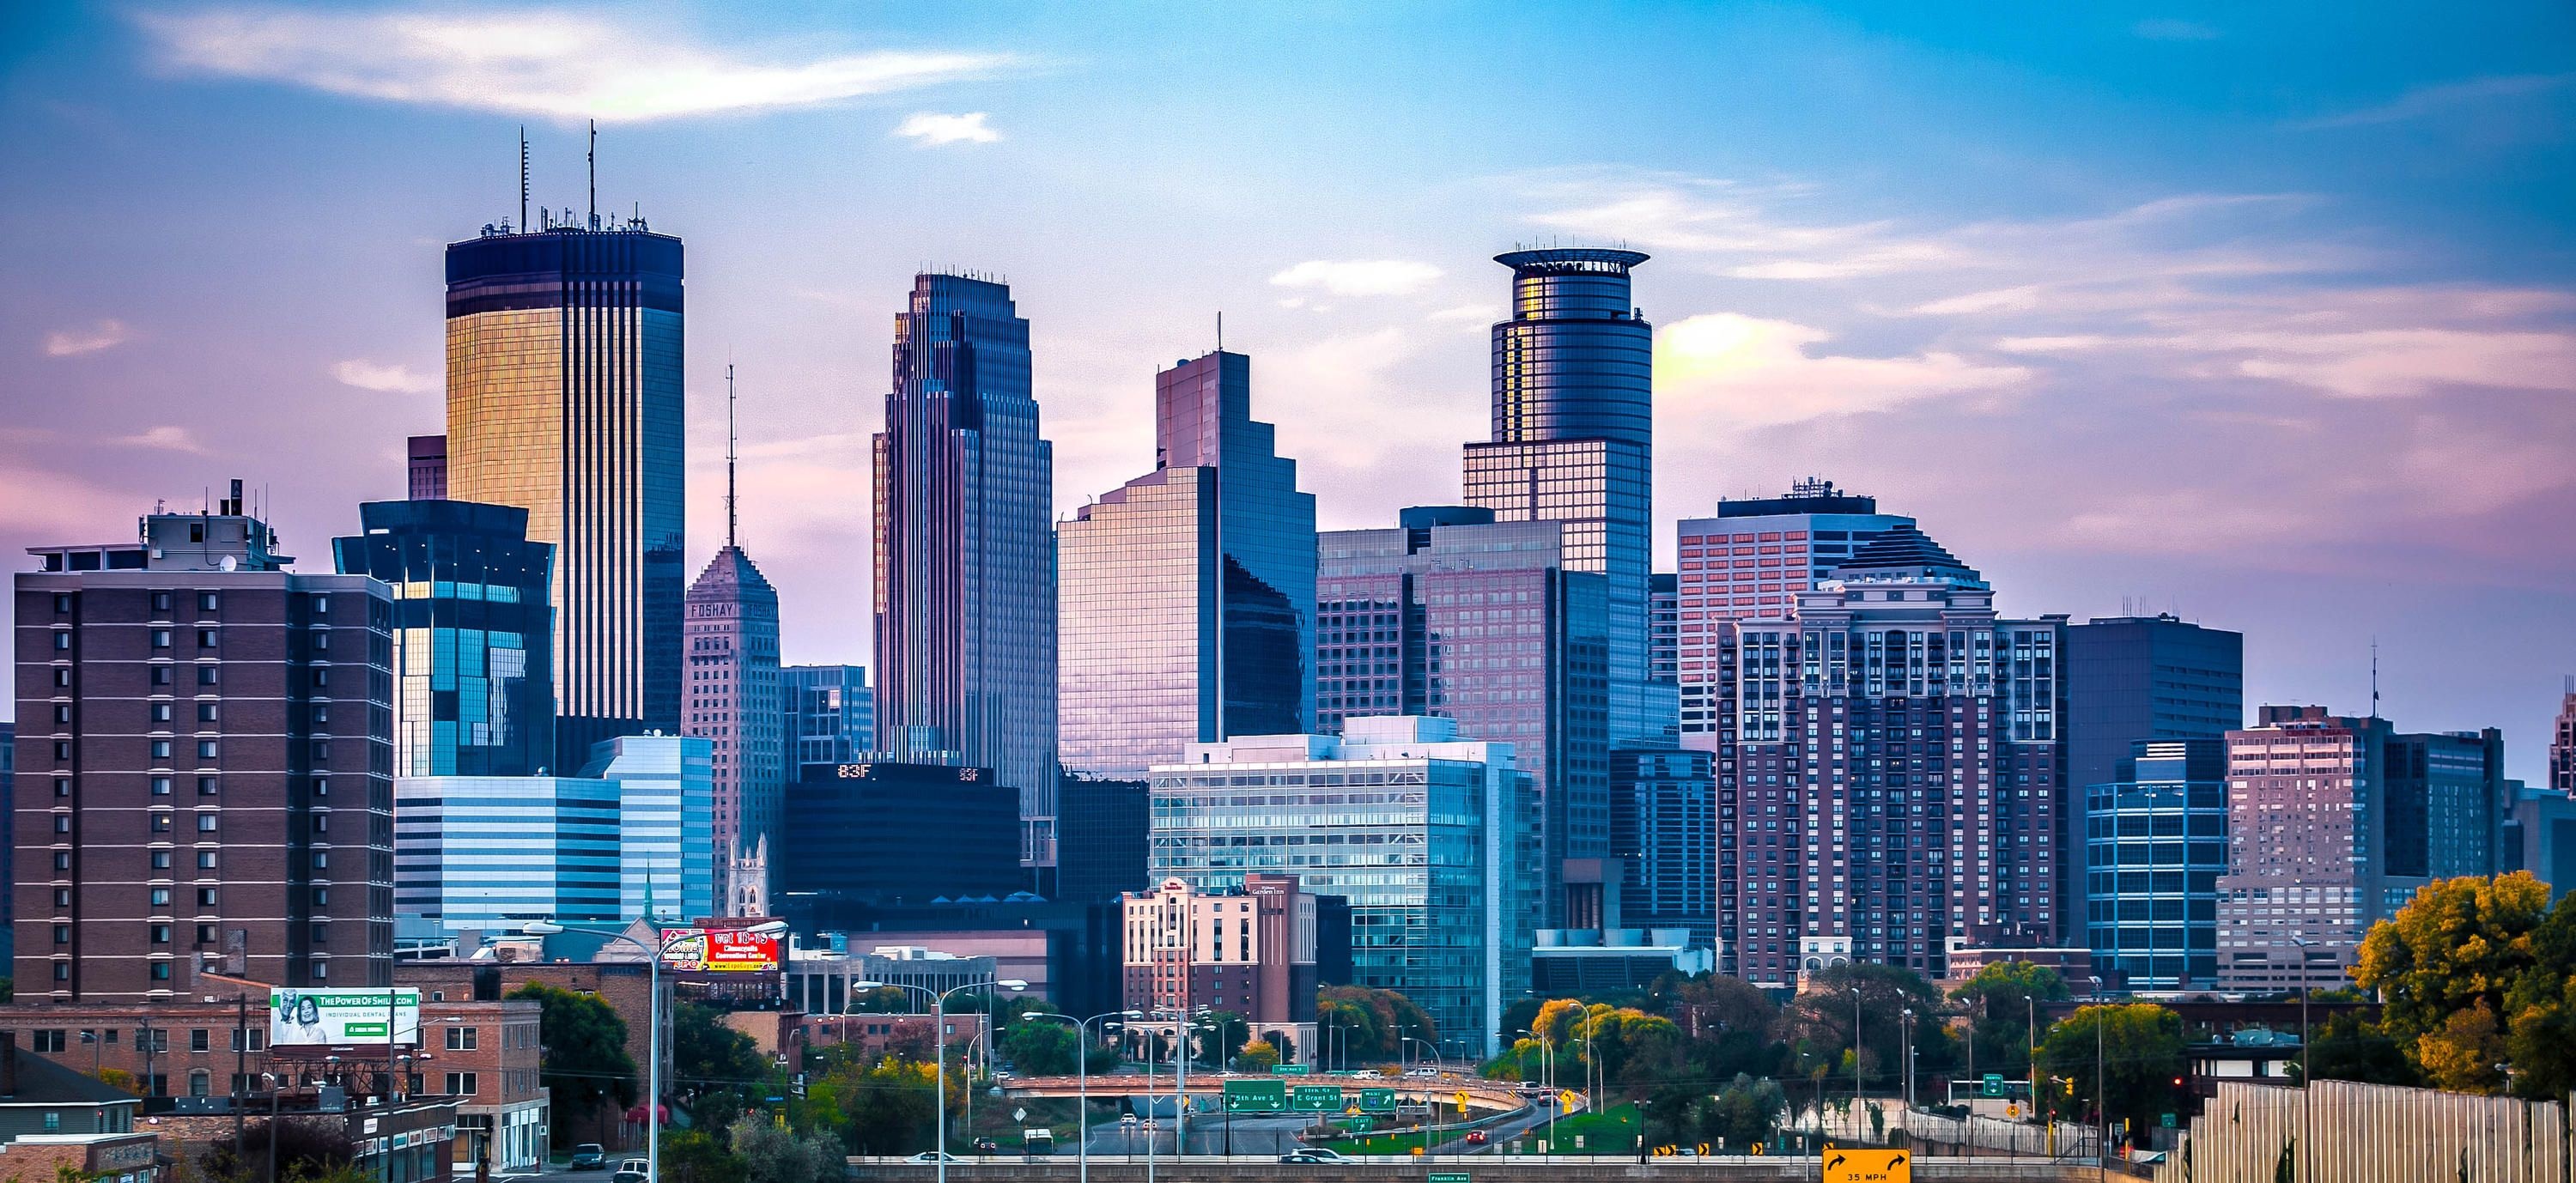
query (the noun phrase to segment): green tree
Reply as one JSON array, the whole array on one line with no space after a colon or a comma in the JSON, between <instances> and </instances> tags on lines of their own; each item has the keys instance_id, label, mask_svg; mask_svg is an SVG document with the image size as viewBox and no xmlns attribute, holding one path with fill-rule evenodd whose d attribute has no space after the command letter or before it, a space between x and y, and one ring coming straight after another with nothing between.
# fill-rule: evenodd
<instances>
[{"instance_id":1,"label":"green tree","mask_svg":"<svg viewBox=\"0 0 2576 1183\"><path fill-rule=\"evenodd\" d=\"M2493 878L2462 877L2428 883L2393 917L2375 924L2360 947L2353 979L2382 998L2382 1029L2406 1048L2412 1061L2439 1087L2482 1093L2501 1092L2507 1081L2495 1066L2505 1055L2508 996L2526 973L2540 964L2536 936L2551 911L2548 887L2524 871Z\"/></svg>"},{"instance_id":2,"label":"green tree","mask_svg":"<svg viewBox=\"0 0 2576 1183\"><path fill-rule=\"evenodd\" d=\"M2506 1054L2517 1070L2512 1081L2515 1094L2532 1099L2563 1098L2576 1090L2576 901L2576 895L2561 899L2531 938L2534 962L2507 991L2505 1013L2507 1017Z\"/></svg>"},{"instance_id":3,"label":"green tree","mask_svg":"<svg viewBox=\"0 0 2576 1183\"><path fill-rule=\"evenodd\" d=\"M540 1001L541 1083L549 1089L558 1112L568 1116L591 1115L612 1100L621 1110L637 1101L636 1066L626 1050L627 1028L625 1021L601 997L531 981L508 996ZM557 1134L568 1137L574 1132L571 1120L555 1122Z\"/></svg>"},{"instance_id":4,"label":"green tree","mask_svg":"<svg viewBox=\"0 0 2576 1183\"><path fill-rule=\"evenodd\" d=\"M1051 1020L1024 1020L1013 1024L1005 1030L1001 1040L1001 1049L1017 1072L1032 1075L1070 1075L1076 1072L1080 1039L1071 1023Z\"/></svg>"},{"instance_id":5,"label":"green tree","mask_svg":"<svg viewBox=\"0 0 2576 1183\"><path fill-rule=\"evenodd\" d=\"M1426 1011L1400 992L1353 986L1329 986L1319 991L1319 1007L1332 1021L1350 1029L1346 1048L1353 1063L1400 1058L1403 1036L1438 1044L1439 1034Z\"/></svg>"},{"instance_id":6,"label":"green tree","mask_svg":"<svg viewBox=\"0 0 2576 1183\"><path fill-rule=\"evenodd\" d=\"M1990 962L1966 982L1949 992L1950 999L1968 1015L1972 1061L1979 1071L2019 1077L2028 1071L2030 1061L2032 1002L2058 1001L2071 995L2058 970L2025 961Z\"/></svg>"},{"instance_id":7,"label":"green tree","mask_svg":"<svg viewBox=\"0 0 2576 1183\"><path fill-rule=\"evenodd\" d=\"M912 997L909 991L893 986L882 986L869 990L852 992L845 1013L908 1013L912 1007Z\"/></svg>"},{"instance_id":8,"label":"green tree","mask_svg":"<svg viewBox=\"0 0 2576 1183\"><path fill-rule=\"evenodd\" d=\"M674 1078L667 1087L683 1096L719 1089L745 1090L767 1082L773 1068L752 1037L724 1024L722 1012L703 1005L683 1001L674 1009L672 1024L672 1066Z\"/></svg>"},{"instance_id":9,"label":"green tree","mask_svg":"<svg viewBox=\"0 0 2576 1183\"><path fill-rule=\"evenodd\" d=\"M1745 1148L1768 1140L1777 1132L1788 1103L1782 1087L1771 1079L1756 1079L1740 1074L1712 1097L1706 1129L1713 1139L1722 1138L1729 1151L1741 1153Z\"/></svg>"},{"instance_id":10,"label":"green tree","mask_svg":"<svg viewBox=\"0 0 2576 1183\"><path fill-rule=\"evenodd\" d=\"M2069 1082L2063 1087L2085 1113L2100 1113L2105 1107L2095 1088L2098 1070L2112 1122L2128 1121L2132 1129L2154 1126L2163 1112L2175 1111L2181 1097L2175 1081L2185 1073L2183 1024L2178 1014L2153 1004L2087 1005L2051 1028L2041 1048L2041 1067L2047 1075Z\"/></svg>"},{"instance_id":11,"label":"green tree","mask_svg":"<svg viewBox=\"0 0 2576 1183\"><path fill-rule=\"evenodd\" d=\"M726 1140L703 1129L665 1130L660 1143L660 1164L665 1177L673 1183L737 1183L746 1177L747 1166L734 1153Z\"/></svg>"},{"instance_id":12,"label":"green tree","mask_svg":"<svg viewBox=\"0 0 2576 1183\"><path fill-rule=\"evenodd\" d=\"M2401 1086L2421 1086L2423 1080L2400 1043L2358 1013L2333 1015L2317 1025L2306 1053L2315 1078Z\"/></svg>"},{"instance_id":13,"label":"green tree","mask_svg":"<svg viewBox=\"0 0 2576 1183\"><path fill-rule=\"evenodd\" d=\"M935 1138L938 1099L934 1064L889 1055L864 1064L854 1059L841 1061L827 1074L825 1084L841 1105L849 1145L856 1154L897 1155L928 1149ZM955 1073L950 1075L947 1102L953 1117L962 1114L965 1084Z\"/></svg>"},{"instance_id":14,"label":"green tree","mask_svg":"<svg viewBox=\"0 0 2576 1183\"><path fill-rule=\"evenodd\" d=\"M1251 1039L1249 1021L1240 1013L1224 1010L1214 1010L1199 1021L1205 1027L1193 1044L1194 1055L1193 1064L1203 1064L1213 1068L1225 1063Z\"/></svg>"},{"instance_id":15,"label":"green tree","mask_svg":"<svg viewBox=\"0 0 2576 1183\"><path fill-rule=\"evenodd\" d=\"M846 1161L837 1139L829 1131L806 1136L755 1115L745 1115L730 1126L728 1132L733 1154L741 1163L744 1183L840 1183L846 1173Z\"/></svg>"},{"instance_id":16,"label":"green tree","mask_svg":"<svg viewBox=\"0 0 2576 1183\"><path fill-rule=\"evenodd\" d=\"M1900 1052L1908 1035L1903 1012L1910 1009L1915 1013L1910 1035L1917 1052L1917 1068L1929 1078L1957 1062L1956 1044L1941 1018L1943 997L1926 979L1906 967L1866 963L1826 967L1811 976L1811 986L1781 1011L1774 1029L1783 1043L1828 1057L1837 1063L1829 1072L1848 1084L1853 1072L1854 1020L1859 1019L1857 1057L1863 1082L1872 1088L1889 1089L1901 1087ZM1855 1016L1854 989L1860 994Z\"/></svg>"}]
</instances>

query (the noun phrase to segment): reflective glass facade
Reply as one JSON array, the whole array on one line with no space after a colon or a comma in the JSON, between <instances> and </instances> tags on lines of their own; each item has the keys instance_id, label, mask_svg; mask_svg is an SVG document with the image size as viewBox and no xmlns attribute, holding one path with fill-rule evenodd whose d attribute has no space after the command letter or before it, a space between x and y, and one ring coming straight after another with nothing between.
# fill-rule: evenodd
<instances>
[{"instance_id":1,"label":"reflective glass facade","mask_svg":"<svg viewBox=\"0 0 2576 1183\"><path fill-rule=\"evenodd\" d=\"M791 782L804 776L805 765L850 763L875 750L874 697L865 667L850 665L783 666L782 670L783 733L788 747L787 779Z\"/></svg>"},{"instance_id":2,"label":"reflective glass facade","mask_svg":"<svg viewBox=\"0 0 2576 1183\"><path fill-rule=\"evenodd\" d=\"M1532 780L1539 805L1534 817L1546 875L1544 927L1598 927L1605 904L1596 873L1587 888L1564 888L1569 862L1610 857L1606 580L1599 573L1570 569L1560 522L1475 523L1478 510L1412 509L1406 519L1425 524L1388 530L1338 531L1321 534L1318 582L1318 724L1339 731L1370 715L1423 715L1454 719L1463 737L1513 745L1517 768Z\"/></svg>"},{"instance_id":3,"label":"reflective glass facade","mask_svg":"<svg viewBox=\"0 0 2576 1183\"><path fill-rule=\"evenodd\" d=\"M394 902L399 940L439 940L462 928L510 931L531 918L552 918L568 923L613 923L636 918L621 911L619 784L608 780L564 777L432 776L398 778L395 783Z\"/></svg>"},{"instance_id":4,"label":"reflective glass facade","mask_svg":"<svg viewBox=\"0 0 2576 1183\"><path fill-rule=\"evenodd\" d=\"M682 733L707 739L712 749L713 821L724 915L769 916L771 854L781 821L780 799L788 773L779 655L779 610L776 592L741 547L729 545L720 550L691 587L686 602Z\"/></svg>"},{"instance_id":5,"label":"reflective glass facade","mask_svg":"<svg viewBox=\"0 0 2576 1183\"><path fill-rule=\"evenodd\" d=\"M1540 881L1528 778L1513 769L1509 746L1459 740L1447 720L1385 718L1353 721L1346 736L1251 737L1188 748L1182 763L1152 769L1151 875L1207 892L1240 888L1247 873L1295 875L1306 893L1345 897L1350 907L1353 980L1358 984L1401 991L1428 1011L1445 1047L1490 1055L1502 1009L1525 989Z\"/></svg>"},{"instance_id":6,"label":"reflective glass facade","mask_svg":"<svg viewBox=\"0 0 2576 1183\"><path fill-rule=\"evenodd\" d=\"M360 506L363 534L334 540L334 557L340 573L367 575L387 583L394 598L394 776L532 776L554 765L550 595L553 547L526 539L526 509L441 499L367 503Z\"/></svg>"},{"instance_id":7,"label":"reflective glass facade","mask_svg":"<svg viewBox=\"0 0 2576 1183\"><path fill-rule=\"evenodd\" d=\"M1717 935L1716 818L1716 780L1713 754L1695 750L1623 748L1613 751L1610 800L1611 850L1625 870L1617 928L1687 929L1697 946L1714 949Z\"/></svg>"},{"instance_id":8,"label":"reflective glass facade","mask_svg":"<svg viewBox=\"0 0 2576 1183\"><path fill-rule=\"evenodd\" d=\"M1648 257L1633 251L1570 248L1511 252L1495 259L1514 270L1512 318L1492 326L1492 442L1466 445L1463 494L1468 504L1494 509L1499 520L1564 522L1569 565L1608 576L1612 739L1666 738L1671 732L1675 693L1650 678L1648 605L1651 556L1652 330L1631 302L1630 271Z\"/></svg>"},{"instance_id":9,"label":"reflective glass facade","mask_svg":"<svg viewBox=\"0 0 2576 1183\"><path fill-rule=\"evenodd\" d=\"M2228 814L2224 739L2135 740L2131 755L2118 762L2118 779L2088 786L2086 813L2088 940L2096 965L2120 971L2129 990L2206 988L2216 981L2217 882L2227 868Z\"/></svg>"},{"instance_id":10,"label":"reflective glass facade","mask_svg":"<svg viewBox=\"0 0 2576 1183\"><path fill-rule=\"evenodd\" d=\"M580 774L583 778L616 781L619 805L619 906L621 918L634 919L649 915L684 920L717 914L717 870L713 832L712 749L703 738L661 735L616 737L598 744Z\"/></svg>"},{"instance_id":11,"label":"reflective glass facade","mask_svg":"<svg viewBox=\"0 0 2576 1183\"><path fill-rule=\"evenodd\" d=\"M1684 519L1677 523L1675 674L1679 696L1679 733L1712 737L1727 728L1719 653L1727 621L1794 617L1800 593L1815 589L1860 548L1888 529L1914 523L1911 517L1877 513L1875 498L1836 491L1830 482L1803 479L1782 497L1722 500L1716 517Z\"/></svg>"},{"instance_id":12,"label":"reflective glass facade","mask_svg":"<svg viewBox=\"0 0 2576 1183\"><path fill-rule=\"evenodd\" d=\"M1057 739L1056 549L1052 518L1052 448L1040 434L1039 408L1031 393L1028 322L1017 316L1006 285L958 275L921 274L896 324L892 381L881 432L874 437L874 620L879 748L898 759L986 767L1021 796L1021 857L1033 865L1052 865Z\"/></svg>"},{"instance_id":13,"label":"reflective glass facade","mask_svg":"<svg viewBox=\"0 0 2576 1183\"><path fill-rule=\"evenodd\" d=\"M1157 377L1157 469L1084 507L1060 527L1060 744L1066 768L1103 775L1131 775L1176 758L1184 745L1233 735L1301 732L1313 717L1316 544L1314 498L1296 489L1295 462L1276 455L1274 428L1250 418L1249 358L1221 351L1180 363Z\"/></svg>"},{"instance_id":14,"label":"reflective glass facade","mask_svg":"<svg viewBox=\"0 0 2576 1183\"><path fill-rule=\"evenodd\" d=\"M518 506L528 511L528 538L554 545L556 766L577 764L599 738L678 727L683 567L684 436L682 246L677 238L640 231L563 229L527 234L493 234L447 246L447 489L455 499Z\"/></svg>"}]
</instances>

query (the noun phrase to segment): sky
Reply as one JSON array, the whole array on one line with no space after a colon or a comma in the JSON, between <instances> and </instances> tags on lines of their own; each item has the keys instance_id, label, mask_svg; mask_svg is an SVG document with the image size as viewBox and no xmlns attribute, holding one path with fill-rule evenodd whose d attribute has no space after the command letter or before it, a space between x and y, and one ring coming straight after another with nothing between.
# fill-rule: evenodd
<instances>
[{"instance_id":1,"label":"sky","mask_svg":"<svg viewBox=\"0 0 2576 1183\"><path fill-rule=\"evenodd\" d=\"M136 515L243 477L306 570L322 569L361 501L403 496L403 436L443 429L441 246L517 213L518 134L526 126L539 206L584 208L584 120L597 118L599 204L687 240L691 550L701 564L723 540L724 367L739 371L742 541L781 589L787 661L868 661L868 435L880 425L894 318L916 269L965 267L1006 276L1029 320L1060 514L1150 468L1153 373L1224 341L1253 359L1255 413L1277 424L1328 529L1391 524L1397 507L1458 499L1458 445L1487 433L1489 329L1508 293L1494 254L1522 243L1623 244L1649 253L1635 296L1656 329L1658 541L1669 557L1673 520L1817 475L1881 499L1989 576L2007 613L2165 611L2246 634L2248 699L2368 710L2375 640L2384 713L2409 731L2503 727L2511 774L2535 780L2576 640L2576 11L2563 4L1386 4L80 4L8 6L0 40L0 549L128 537Z\"/></svg>"}]
</instances>

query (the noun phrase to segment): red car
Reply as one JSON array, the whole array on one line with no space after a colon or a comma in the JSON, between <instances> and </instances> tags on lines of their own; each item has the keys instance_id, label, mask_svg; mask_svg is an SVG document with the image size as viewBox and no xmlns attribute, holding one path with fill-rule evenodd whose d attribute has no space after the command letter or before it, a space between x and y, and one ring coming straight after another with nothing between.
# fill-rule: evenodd
<instances>
[{"instance_id":1,"label":"red car","mask_svg":"<svg viewBox=\"0 0 2576 1183\"><path fill-rule=\"evenodd\" d=\"M1468 1144L1484 1145L1488 1140L1487 1132L1482 1130L1468 1132L1465 1139Z\"/></svg>"}]
</instances>

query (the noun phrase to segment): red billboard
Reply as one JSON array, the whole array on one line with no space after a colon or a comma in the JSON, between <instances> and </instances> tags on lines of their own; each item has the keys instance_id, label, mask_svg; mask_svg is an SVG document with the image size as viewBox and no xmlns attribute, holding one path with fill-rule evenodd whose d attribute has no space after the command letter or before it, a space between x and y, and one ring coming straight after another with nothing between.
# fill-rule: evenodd
<instances>
[{"instance_id":1,"label":"red billboard","mask_svg":"<svg viewBox=\"0 0 2576 1183\"><path fill-rule=\"evenodd\" d=\"M666 967L676 971L747 972L772 972L781 969L779 940L775 934L728 928L678 928L661 930L662 959Z\"/></svg>"}]
</instances>

